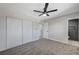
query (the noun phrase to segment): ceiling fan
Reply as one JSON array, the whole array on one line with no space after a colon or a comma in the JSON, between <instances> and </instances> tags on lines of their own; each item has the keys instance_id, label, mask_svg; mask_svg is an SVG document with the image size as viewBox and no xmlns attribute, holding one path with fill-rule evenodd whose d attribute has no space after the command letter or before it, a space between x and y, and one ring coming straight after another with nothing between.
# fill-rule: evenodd
<instances>
[{"instance_id":1,"label":"ceiling fan","mask_svg":"<svg viewBox=\"0 0 79 59\"><path fill-rule=\"evenodd\" d=\"M56 9L48 11L47 10L49 3L45 3L45 6L43 10L44 10L44 11L32 10L35 12L42 13L38 16L44 15L42 16L49 16L49 14L48 13L57 11L59 9Z\"/></svg>"}]
</instances>

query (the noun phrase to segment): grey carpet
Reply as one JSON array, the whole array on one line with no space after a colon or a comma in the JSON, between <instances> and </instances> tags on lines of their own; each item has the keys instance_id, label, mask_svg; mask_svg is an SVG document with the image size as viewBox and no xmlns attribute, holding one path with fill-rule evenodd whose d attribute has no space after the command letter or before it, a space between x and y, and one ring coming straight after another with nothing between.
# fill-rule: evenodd
<instances>
[{"instance_id":1,"label":"grey carpet","mask_svg":"<svg viewBox=\"0 0 79 59\"><path fill-rule=\"evenodd\" d=\"M78 47L67 44L61 43L56 41L45 39L39 39L39 40L25 44L17 47L13 48L0 52L0 55L78 55L79 53L79 48Z\"/></svg>"}]
</instances>

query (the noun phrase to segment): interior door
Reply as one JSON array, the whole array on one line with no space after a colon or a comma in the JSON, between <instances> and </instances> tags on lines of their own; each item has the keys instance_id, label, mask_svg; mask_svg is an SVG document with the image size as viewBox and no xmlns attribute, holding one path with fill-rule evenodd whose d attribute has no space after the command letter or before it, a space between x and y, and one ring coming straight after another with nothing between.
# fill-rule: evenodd
<instances>
[{"instance_id":1,"label":"interior door","mask_svg":"<svg viewBox=\"0 0 79 59\"><path fill-rule=\"evenodd\" d=\"M33 41L40 39L41 33L41 25L38 23L33 22L32 24L33 28L32 26L32 32L33 34L32 33L33 37Z\"/></svg>"},{"instance_id":2,"label":"interior door","mask_svg":"<svg viewBox=\"0 0 79 59\"><path fill-rule=\"evenodd\" d=\"M48 38L48 23L44 23L43 26L43 38Z\"/></svg>"},{"instance_id":3,"label":"interior door","mask_svg":"<svg viewBox=\"0 0 79 59\"><path fill-rule=\"evenodd\" d=\"M78 40L78 19L72 19L74 20L69 20L69 24L68 29L69 33L68 31L69 39L72 40Z\"/></svg>"}]
</instances>

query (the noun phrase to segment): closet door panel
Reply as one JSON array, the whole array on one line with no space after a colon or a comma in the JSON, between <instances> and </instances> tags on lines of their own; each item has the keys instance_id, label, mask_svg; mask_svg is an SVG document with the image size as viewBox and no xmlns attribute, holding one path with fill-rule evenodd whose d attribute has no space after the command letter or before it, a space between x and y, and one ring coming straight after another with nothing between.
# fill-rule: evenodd
<instances>
[{"instance_id":1,"label":"closet door panel","mask_svg":"<svg viewBox=\"0 0 79 59\"><path fill-rule=\"evenodd\" d=\"M23 44L26 43L33 41L32 40L32 22L31 21L23 20Z\"/></svg>"},{"instance_id":2,"label":"closet door panel","mask_svg":"<svg viewBox=\"0 0 79 59\"><path fill-rule=\"evenodd\" d=\"M6 17L0 17L0 51L7 49L6 48Z\"/></svg>"},{"instance_id":3,"label":"closet door panel","mask_svg":"<svg viewBox=\"0 0 79 59\"><path fill-rule=\"evenodd\" d=\"M17 44L19 45L22 45L22 20L17 20L17 39L18 37L17 42L18 40Z\"/></svg>"}]
</instances>

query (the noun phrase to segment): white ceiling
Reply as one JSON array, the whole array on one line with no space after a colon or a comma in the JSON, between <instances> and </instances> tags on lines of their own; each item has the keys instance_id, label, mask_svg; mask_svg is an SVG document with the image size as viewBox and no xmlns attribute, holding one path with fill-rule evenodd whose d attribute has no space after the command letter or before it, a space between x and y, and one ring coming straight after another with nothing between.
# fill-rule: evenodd
<instances>
[{"instance_id":1,"label":"white ceiling","mask_svg":"<svg viewBox=\"0 0 79 59\"><path fill-rule=\"evenodd\" d=\"M58 11L50 13L48 14L51 16L37 16L41 13L33 12L33 10L38 10L42 11L44 7L44 3L0 3L0 16L9 16L14 17L23 18L27 19L27 17L32 19L33 20L43 20L56 17L69 14L71 13L78 12L79 10L79 4L77 3L50 3L48 7L48 10L58 9Z\"/></svg>"}]
</instances>

